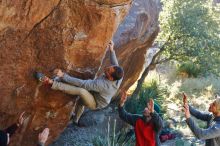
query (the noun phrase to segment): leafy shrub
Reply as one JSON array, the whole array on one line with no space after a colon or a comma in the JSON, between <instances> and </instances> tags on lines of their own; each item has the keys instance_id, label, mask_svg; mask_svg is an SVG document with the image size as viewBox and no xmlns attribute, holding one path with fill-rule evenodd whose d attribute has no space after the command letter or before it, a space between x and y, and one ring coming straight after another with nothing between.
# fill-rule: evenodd
<instances>
[{"instance_id":1,"label":"leafy shrub","mask_svg":"<svg viewBox=\"0 0 220 146\"><path fill-rule=\"evenodd\" d=\"M148 102L150 98L154 99L155 107L155 111L162 113L161 109L165 95L167 94L167 92L166 88L159 86L155 80L153 80L149 83L144 83L142 87L138 97L136 98L130 98L126 103L125 107L128 112L136 114L142 114L142 112L146 106L147 100Z\"/></svg>"},{"instance_id":2,"label":"leafy shrub","mask_svg":"<svg viewBox=\"0 0 220 146\"><path fill-rule=\"evenodd\" d=\"M93 142L93 146L134 146L135 144L135 136L133 130L127 131L124 129L120 130L117 134L115 131L116 125L116 119L114 122L113 129L111 133L110 130L111 132L110 127L111 127L110 123L110 119L109 117L108 128L107 135L103 136L99 136L94 139Z\"/></svg>"},{"instance_id":3,"label":"leafy shrub","mask_svg":"<svg viewBox=\"0 0 220 146\"><path fill-rule=\"evenodd\" d=\"M177 70L179 75L190 77L198 77L202 72L201 68L199 67L200 66L193 63L187 62L188 63L184 63L179 65Z\"/></svg>"}]
</instances>

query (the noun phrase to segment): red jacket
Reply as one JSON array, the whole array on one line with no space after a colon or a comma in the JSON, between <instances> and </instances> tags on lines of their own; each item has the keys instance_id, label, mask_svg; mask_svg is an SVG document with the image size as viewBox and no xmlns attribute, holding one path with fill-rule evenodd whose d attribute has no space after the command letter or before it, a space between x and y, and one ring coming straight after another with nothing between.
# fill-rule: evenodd
<instances>
[{"instance_id":1,"label":"red jacket","mask_svg":"<svg viewBox=\"0 0 220 146\"><path fill-rule=\"evenodd\" d=\"M119 107L119 115L121 119L130 124L134 127L136 139L136 146L160 146L159 134L162 128L162 120L158 114L156 113L157 112L151 113L151 120L146 123L144 120L144 116L143 115L131 114L126 112L123 107Z\"/></svg>"}]
</instances>

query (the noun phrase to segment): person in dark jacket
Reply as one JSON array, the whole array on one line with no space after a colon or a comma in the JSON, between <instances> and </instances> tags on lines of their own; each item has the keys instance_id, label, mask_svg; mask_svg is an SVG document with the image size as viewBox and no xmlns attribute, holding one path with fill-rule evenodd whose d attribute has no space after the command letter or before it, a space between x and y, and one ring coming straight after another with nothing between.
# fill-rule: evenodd
<instances>
[{"instance_id":1,"label":"person in dark jacket","mask_svg":"<svg viewBox=\"0 0 220 146\"><path fill-rule=\"evenodd\" d=\"M13 124L7 128L3 130L0 130L0 146L5 146L9 145L10 141L10 137L11 139L12 135L14 135L18 128L20 128L23 124L25 118L24 117L25 112L23 112L19 117L17 121L18 122ZM48 138L49 133L49 129L47 128L45 128L42 133L39 134L38 138L38 142L37 146L44 146L46 142L46 141Z\"/></svg>"},{"instance_id":2,"label":"person in dark jacket","mask_svg":"<svg viewBox=\"0 0 220 146\"><path fill-rule=\"evenodd\" d=\"M120 101L118 111L119 109L119 114L120 118L126 122L134 127L136 139L136 146L160 146L159 134L163 126L163 122L161 118L154 110L154 101L151 99L147 105L143 112L143 115L132 114L125 111L124 106L125 101L126 103L127 97L126 92L122 91L124 92L121 92L121 99Z\"/></svg>"},{"instance_id":3,"label":"person in dark jacket","mask_svg":"<svg viewBox=\"0 0 220 146\"><path fill-rule=\"evenodd\" d=\"M23 116L25 112L23 112L19 117L17 121L18 122L13 124L7 128L3 130L0 130L0 146L7 146L9 144L10 140L10 139L12 136L16 131L20 126L21 128L22 123L23 125L24 118Z\"/></svg>"},{"instance_id":4,"label":"person in dark jacket","mask_svg":"<svg viewBox=\"0 0 220 146\"><path fill-rule=\"evenodd\" d=\"M210 104L209 108L209 112L202 112L195 109L191 106L188 105L188 102L186 97L185 96L184 105L184 110L187 124L196 137L200 139L206 140L206 146L220 146L220 97L216 95L216 99ZM207 128L199 128L191 117L192 114L195 118L208 122L207 123Z\"/></svg>"}]
</instances>

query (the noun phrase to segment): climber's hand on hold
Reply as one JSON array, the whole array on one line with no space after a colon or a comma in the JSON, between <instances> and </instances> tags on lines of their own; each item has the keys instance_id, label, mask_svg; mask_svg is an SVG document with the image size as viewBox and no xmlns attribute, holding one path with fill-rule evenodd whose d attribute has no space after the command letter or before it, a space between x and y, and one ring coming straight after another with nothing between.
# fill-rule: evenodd
<instances>
[{"instance_id":1,"label":"climber's hand on hold","mask_svg":"<svg viewBox=\"0 0 220 146\"><path fill-rule=\"evenodd\" d=\"M114 42L111 40L108 45L108 47L110 51L114 51Z\"/></svg>"}]
</instances>

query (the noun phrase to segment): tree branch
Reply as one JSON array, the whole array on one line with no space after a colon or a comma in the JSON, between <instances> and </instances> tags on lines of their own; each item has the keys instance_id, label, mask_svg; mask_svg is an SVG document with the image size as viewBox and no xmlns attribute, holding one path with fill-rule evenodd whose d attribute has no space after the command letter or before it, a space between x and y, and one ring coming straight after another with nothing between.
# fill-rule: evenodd
<instances>
[{"instance_id":1,"label":"tree branch","mask_svg":"<svg viewBox=\"0 0 220 146\"><path fill-rule=\"evenodd\" d=\"M159 64L167 62L173 59L174 58L170 57L168 58L162 59L156 62L155 63L155 64Z\"/></svg>"}]
</instances>

